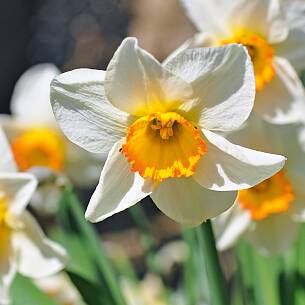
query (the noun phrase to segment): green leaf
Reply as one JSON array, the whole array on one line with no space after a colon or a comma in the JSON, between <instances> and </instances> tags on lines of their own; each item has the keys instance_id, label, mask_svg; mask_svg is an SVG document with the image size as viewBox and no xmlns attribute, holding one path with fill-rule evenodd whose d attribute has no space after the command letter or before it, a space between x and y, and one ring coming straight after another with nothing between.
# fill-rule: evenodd
<instances>
[{"instance_id":1,"label":"green leaf","mask_svg":"<svg viewBox=\"0 0 305 305\"><path fill-rule=\"evenodd\" d=\"M265 257L260 255L257 250L245 242L242 243L243 252L247 261L243 263L243 267L248 269L243 271L245 282L252 287L255 303L257 305L280 305L279 284L279 276L281 269L281 264L279 258L271 257Z\"/></svg>"},{"instance_id":2,"label":"green leaf","mask_svg":"<svg viewBox=\"0 0 305 305\"><path fill-rule=\"evenodd\" d=\"M296 260L297 270L296 283L295 300L296 300L295 304L298 305L305 305L305 258L304 260L305 254L305 226L303 223L301 230L300 238L299 239L296 250Z\"/></svg>"},{"instance_id":3,"label":"green leaf","mask_svg":"<svg viewBox=\"0 0 305 305\"><path fill-rule=\"evenodd\" d=\"M75 286L78 290L82 297L84 302L88 305L105 304L111 304L111 300L107 295L103 294L103 292L100 286L88 280L80 275L76 273L71 272L67 272L71 280Z\"/></svg>"},{"instance_id":4,"label":"green leaf","mask_svg":"<svg viewBox=\"0 0 305 305\"><path fill-rule=\"evenodd\" d=\"M11 290L12 301L14 305L60 305L52 300L44 293L29 279L19 274L17 274L14 280L12 285Z\"/></svg>"},{"instance_id":5,"label":"green leaf","mask_svg":"<svg viewBox=\"0 0 305 305\"><path fill-rule=\"evenodd\" d=\"M84 215L84 211L78 199L73 192L71 187L66 186L63 192L63 196L60 205L60 209L58 215L58 221L63 232L61 236L64 246L66 246L71 256L72 261L68 268L72 272L91 282L97 284L103 292L103 295L110 299L109 305L126 305L125 301L123 297L118 279L110 262L107 257L101 241L98 236L92 225L85 220ZM104 303L97 303L94 305L104 305ZM78 252L84 252L81 254Z\"/></svg>"}]
</instances>

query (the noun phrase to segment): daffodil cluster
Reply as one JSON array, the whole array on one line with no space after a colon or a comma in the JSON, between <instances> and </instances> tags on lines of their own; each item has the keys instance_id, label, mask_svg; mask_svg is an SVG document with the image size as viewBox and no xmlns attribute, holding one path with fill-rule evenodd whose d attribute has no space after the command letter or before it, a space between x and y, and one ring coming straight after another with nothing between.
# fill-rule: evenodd
<instances>
[{"instance_id":1,"label":"daffodil cluster","mask_svg":"<svg viewBox=\"0 0 305 305\"><path fill-rule=\"evenodd\" d=\"M305 92L299 74L305 67L305 6L302 1L270 0L181 0L182 7L199 32L179 47L162 62L139 46L136 38L128 37L123 40L110 61L106 70L78 69L62 73L52 64L40 64L29 69L17 82L11 102L11 116L0 115L0 123L6 135L0 129L0 304L10 304L9 288L17 272L32 278L47 278L36 282L44 291L56 289L56 297L60 302L84 304L78 294L71 288L67 294L62 291L70 282L57 276L48 278L63 268L67 260L67 254L63 248L46 238L35 219L26 209L29 202L40 211L55 211L61 194L61 186L70 182L81 187L96 186L84 216L89 221L98 222L131 207L148 196L165 215L184 226L197 226L212 218L219 251L227 249L244 236L264 254L278 254L289 248L297 238L300 224L305 218ZM127 281L123 285L126 296L133 300L138 291Z\"/></svg>"}]
</instances>

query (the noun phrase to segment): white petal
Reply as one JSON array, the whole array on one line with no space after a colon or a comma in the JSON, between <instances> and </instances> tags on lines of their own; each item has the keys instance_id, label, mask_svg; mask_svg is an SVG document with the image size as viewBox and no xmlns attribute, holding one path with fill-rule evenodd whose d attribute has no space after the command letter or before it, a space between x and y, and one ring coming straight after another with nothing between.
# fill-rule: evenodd
<instances>
[{"instance_id":1,"label":"white petal","mask_svg":"<svg viewBox=\"0 0 305 305\"><path fill-rule=\"evenodd\" d=\"M287 36L289 30L284 17L281 10L280 1L278 0L233 0L231 5L232 8L229 12L229 21L230 25L237 29L246 29L258 33L267 38L270 43L273 43L283 41Z\"/></svg>"},{"instance_id":2,"label":"white petal","mask_svg":"<svg viewBox=\"0 0 305 305\"><path fill-rule=\"evenodd\" d=\"M295 220L305 222L305 187L304 189L305 181L305 167L304 152L298 156L298 160L295 160L294 164L289 166L290 167L285 166L285 173L288 179L292 186L295 196L295 200L291 206L289 210L290 214L292 214Z\"/></svg>"},{"instance_id":3,"label":"white petal","mask_svg":"<svg viewBox=\"0 0 305 305\"><path fill-rule=\"evenodd\" d=\"M142 49L138 47L136 38L127 38L122 43L114 55L108 66L105 78L105 91L108 98L115 107L134 115L145 115L149 113L158 111L163 112L177 108L182 102L191 97L192 93L192 89L189 84L165 69L154 57Z\"/></svg>"},{"instance_id":4,"label":"white petal","mask_svg":"<svg viewBox=\"0 0 305 305\"><path fill-rule=\"evenodd\" d=\"M12 173L17 171L17 167L15 163L14 158L12 154L10 146L6 137L1 127L0 128L0 157L1 155L0 162L0 173L3 172L10 172Z\"/></svg>"},{"instance_id":5,"label":"white petal","mask_svg":"<svg viewBox=\"0 0 305 305\"><path fill-rule=\"evenodd\" d=\"M300 27L290 29L287 39L280 43L273 46L276 50L276 53L278 56L286 58L293 66L297 71L302 71L305 67L305 42L304 44L305 38L305 23Z\"/></svg>"},{"instance_id":6,"label":"white petal","mask_svg":"<svg viewBox=\"0 0 305 305\"><path fill-rule=\"evenodd\" d=\"M100 70L84 69L77 69L60 75L54 79L51 85L51 100L55 116L60 126L66 135L71 141L89 151L96 153L108 153L114 143L124 136L129 119L129 115L113 107L106 98L104 92L104 80L105 72Z\"/></svg>"},{"instance_id":7,"label":"white petal","mask_svg":"<svg viewBox=\"0 0 305 305\"><path fill-rule=\"evenodd\" d=\"M7 305L11 304L10 289L10 287L15 276L17 271L16 268L16 264L14 260L13 253L11 253L11 256L4 260L0 260L0 304L3 305Z\"/></svg>"},{"instance_id":8,"label":"white petal","mask_svg":"<svg viewBox=\"0 0 305 305\"><path fill-rule=\"evenodd\" d=\"M228 1L219 1L215 0L211 1L207 0L179 0L185 9L187 14L199 31L206 31L221 37L224 37L230 34L228 27L227 20L227 14L228 4L227 6Z\"/></svg>"},{"instance_id":9,"label":"white petal","mask_svg":"<svg viewBox=\"0 0 305 305\"><path fill-rule=\"evenodd\" d=\"M205 47L211 46L215 44L215 40L214 37L207 33L196 33L194 36L187 40L180 46L176 49L163 61L162 65L166 67L168 63L172 60L180 53L190 48L194 48ZM170 64L169 66L168 65L169 69L171 68Z\"/></svg>"},{"instance_id":10,"label":"white petal","mask_svg":"<svg viewBox=\"0 0 305 305\"><path fill-rule=\"evenodd\" d=\"M300 121L305 113L305 93L301 82L296 72L286 59L278 57L274 59L274 67L276 71L275 77L264 87L262 91L258 92L255 101L254 111L263 116L267 120L275 124L285 124Z\"/></svg>"},{"instance_id":11,"label":"white petal","mask_svg":"<svg viewBox=\"0 0 305 305\"><path fill-rule=\"evenodd\" d=\"M149 183L136 173L131 172L131 167L124 155L119 151L124 141L120 141L115 144L109 153L107 160L101 174L99 183L93 195L92 196L87 209L85 217L92 222L99 222L113 215L130 207L138 202L142 199L150 194L151 190Z\"/></svg>"},{"instance_id":12,"label":"white petal","mask_svg":"<svg viewBox=\"0 0 305 305\"><path fill-rule=\"evenodd\" d=\"M290 214L286 213L280 213L282 214L272 215L261 221L253 223L253 226L246 235L247 239L264 255L275 255L282 254L286 250L288 250L296 239L299 231L299 224L293 221Z\"/></svg>"},{"instance_id":13,"label":"white petal","mask_svg":"<svg viewBox=\"0 0 305 305\"><path fill-rule=\"evenodd\" d=\"M30 68L20 77L15 86L11 102L11 108L12 114L20 120L33 124L56 124L50 103L50 84L53 78L59 74L60 72L56 66L49 63L35 65Z\"/></svg>"},{"instance_id":14,"label":"white petal","mask_svg":"<svg viewBox=\"0 0 305 305\"><path fill-rule=\"evenodd\" d=\"M217 216L229 208L234 203L237 193L235 192L216 192L208 190L198 184L191 178L173 178L162 181L156 189L151 195L151 197L156 205L162 212L175 221L188 226L195 226L209 219Z\"/></svg>"},{"instance_id":15,"label":"white petal","mask_svg":"<svg viewBox=\"0 0 305 305\"><path fill-rule=\"evenodd\" d=\"M258 33L265 37L271 42L278 42L284 40L288 33L288 28L282 15L279 0L230 0L232 1L224 0L181 0L186 9L191 19L200 31L207 31L214 34L220 38L228 37L236 30L244 29Z\"/></svg>"},{"instance_id":16,"label":"white petal","mask_svg":"<svg viewBox=\"0 0 305 305\"><path fill-rule=\"evenodd\" d=\"M237 201L231 208L220 215L213 220L213 227L215 236L217 243L217 247L219 251L223 251L228 249L232 247L244 233L249 226L251 221L251 217L249 213L245 210L241 208Z\"/></svg>"},{"instance_id":17,"label":"white petal","mask_svg":"<svg viewBox=\"0 0 305 305\"><path fill-rule=\"evenodd\" d=\"M232 130L238 127L248 118L253 106L255 94L255 83L252 63L250 58L244 47L240 45L233 44L222 47L191 49L181 52L166 63L167 68L180 76L193 85L194 95L197 98L195 102L189 102L180 107L183 111L187 112L187 116L191 116L193 121L199 121L199 125L203 128L217 130Z\"/></svg>"},{"instance_id":18,"label":"white petal","mask_svg":"<svg viewBox=\"0 0 305 305\"><path fill-rule=\"evenodd\" d=\"M20 218L24 226L23 230L17 231L14 233L13 238L14 247L18 254L18 271L22 274L34 278L39 278L51 275L63 269L67 261L67 255L64 249L57 244L47 239L36 221L28 212L24 211Z\"/></svg>"},{"instance_id":19,"label":"white petal","mask_svg":"<svg viewBox=\"0 0 305 305\"><path fill-rule=\"evenodd\" d=\"M25 208L29 202L37 186L37 182L36 178L32 175L27 173L0 173L0 193L2 193L8 197L9 203L8 201L9 206L8 207L11 213L18 216Z\"/></svg>"},{"instance_id":20,"label":"white petal","mask_svg":"<svg viewBox=\"0 0 305 305\"><path fill-rule=\"evenodd\" d=\"M270 154L257 151L242 147L231 143L221 136L206 130L202 130L206 138L207 152L200 160L195 173L194 179L203 186L211 190L224 191L239 190L249 188L259 183L273 175L283 167L285 162L285 157L278 155Z\"/></svg>"},{"instance_id":21,"label":"white petal","mask_svg":"<svg viewBox=\"0 0 305 305\"><path fill-rule=\"evenodd\" d=\"M108 155L104 154L96 154L90 153L86 151L72 143L67 143L66 148L66 157L65 172L66 174L76 186L82 187L86 188L96 186L99 180L100 174L106 159Z\"/></svg>"}]
</instances>

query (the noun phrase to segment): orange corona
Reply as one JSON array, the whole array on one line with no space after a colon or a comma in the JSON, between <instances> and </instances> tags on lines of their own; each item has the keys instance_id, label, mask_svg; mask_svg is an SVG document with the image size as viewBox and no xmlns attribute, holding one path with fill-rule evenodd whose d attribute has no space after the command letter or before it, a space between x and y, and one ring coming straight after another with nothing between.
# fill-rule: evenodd
<instances>
[{"instance_id":1,"label":"orange corona","mask_svg":"<svg viewBox=\"0 0 305 305\"><path fill-rule=\"evenodd\" d=\"M16 162L18 166L21 171L26 171L32 167L39 166L47 167L55 171L62 171L64 164L64 144L63 140L59 134L51 129L45 128L34 128L28 130L17 137L12 141L12 149Z\"/></svg>"},{"instance_id":2,"label":"orange corona","mask_svg":"<svg viewBox=\"0 0 305 305\"><path fill-rule=\"evenodd\" d=\"M153 113L137 120L128 128L126 142L122 147L122 152L126 157L132 167L132 171L137 172L144 178L150 178L156 181L161 181L168 178L188 177L193 175L195 171L196 165L204 153L207 151L205 143L196 127L194 126L183 117L177 113L173 112L165 113Z\"/></svg>"},{"instance_id":3,"label":"orange corona","mask_svg":"<svg viewBox=\"0 0 305 305\"><path fill-rule=\"evenodd\" d=\"M257 221L262 220L269 216L273 214L281 213L287 211L295 198L293 190L291 184L285 176L283 170L272 177L249 189L240 191L238 197L238 201L241 206L246 209L251 213L252 219Z\"/></svg>"},{"instance_id":4,"label":"orange corona","mask_svg":"<svg viewBox=\"0 0 305 305\"><path fill-rule=\"evenodd\" d=\"M238 43L244 45L247 49L253 63L256 82L256 90L259 91L263 89L266 84L272 80L275 75L275 71L273 65L274 50L266 40L258 34L246 31L240 30L242 31L236 31L232 37L220 41L220 45L223 45L233 43Z\"/></svg>"}]
</instances>

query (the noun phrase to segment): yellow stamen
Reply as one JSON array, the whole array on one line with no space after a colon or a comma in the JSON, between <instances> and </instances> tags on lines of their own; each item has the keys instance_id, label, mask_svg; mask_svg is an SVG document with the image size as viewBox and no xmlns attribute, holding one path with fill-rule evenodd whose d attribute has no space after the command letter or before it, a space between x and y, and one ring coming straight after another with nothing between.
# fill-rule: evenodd
<instances>
[{"instance_id":1,"label":"yellow stamen","mask_svg":"<svg viewBox=\"0 0 305 305\"><path fill-rule=\"evenodd\" d=\"M169 112L165 113L155 113L142 117L130 126L127 132L126 143L122 146L122 150L128 161L132 166L132 171L139 172L142 177L146 178L150 178L157 181L161 181L168 178L188 177L194 174L197 163L206 151L206 146L197 128L180 115L174 112Z\"/></svg>"},{"instance_id":2,"label":"yellow stamen","mask_svg":"<svg viewBox=\"0 0 305 305\"><path fill-rule=\"evenodd\" d=\"M255 76L256 80L256 90L258 91L262 90L265 85L272 80L275 75L275 71L273 65L274 50L266 40L258 34L242 30L238 30L240 31L236 31L232 37L220 41L220 45L223 45L233 43L239 43L245 46L248 51L253 63Z\"/></svg>"},{"instance_id":3,"label":"yellow stamen","mask_svg":"<svg viewBox=\"0 0 305 305\"><path fill-rule=\"evenodd\" d=\"M288 210L293 201L295 197L292 187L290 183L285 176L283 170L272 177L262 182L256 186L246 190L239 191L238 197L238 201L242 207L249 210L253 219L257 221L264 219L270 215L284 212Z\"/></svg>"},{"instance_id":4,"label":"yellow stamen","mask_svg":"<svg viewBox=\"0 0 305 305\"><path fill-rule=\"evenodd\" d=\"M32 167L39 166L47 167L55 171L62 171L64 164L64 142L60 135L57 132L47 128L33 128L22 134L13 140L12 145L12 149L16 162L18 166L21 171L26 171Z\"/></svg>"}]
</instances>

